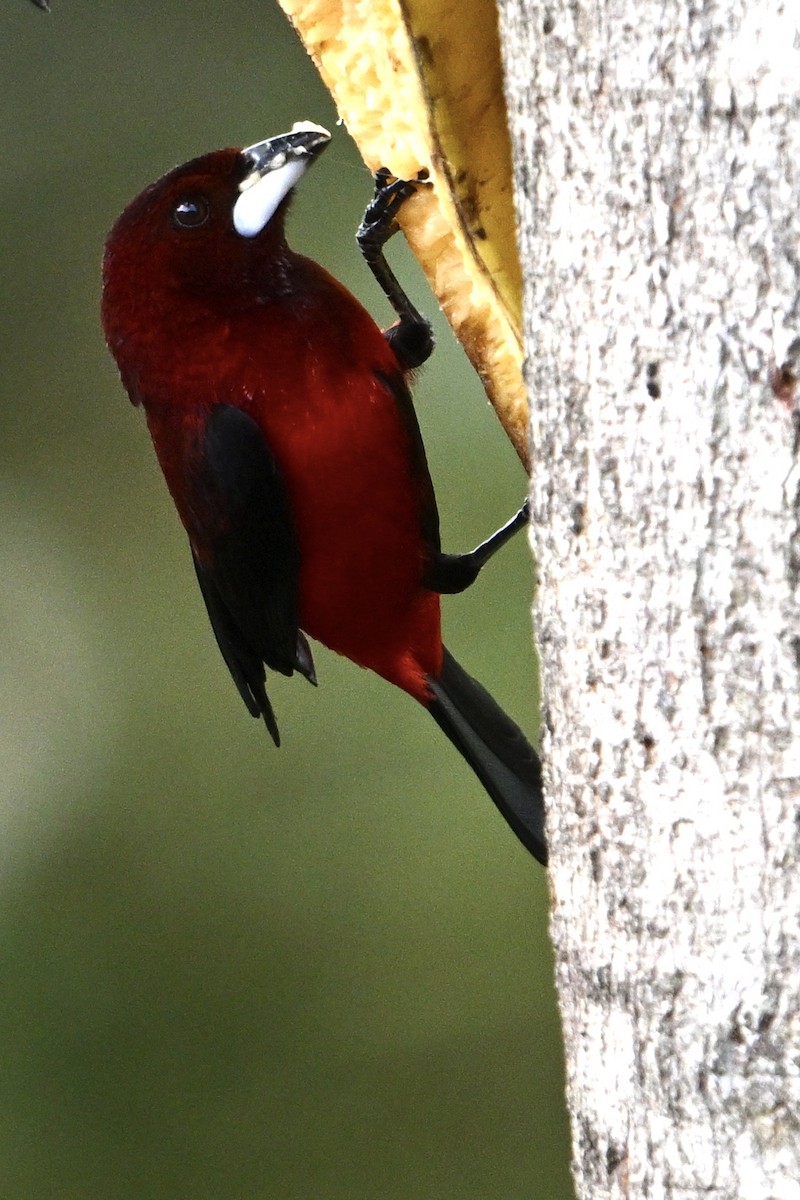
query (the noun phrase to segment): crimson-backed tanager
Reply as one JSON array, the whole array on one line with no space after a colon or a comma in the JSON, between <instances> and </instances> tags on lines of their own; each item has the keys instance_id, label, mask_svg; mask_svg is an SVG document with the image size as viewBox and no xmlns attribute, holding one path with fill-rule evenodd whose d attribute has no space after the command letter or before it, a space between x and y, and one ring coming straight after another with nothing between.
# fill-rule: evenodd
<instances>
[{"instance_id":1,"label":"crimson-backed tanager","mask_svg":"<svg viewBox=\"0 0 800 1200\"><path fill-rule=\"evenodd\" d=\"M266 690L266 668L316 682L308 636L384 677L423 704L466 759L523 843L543 863L546 857L539 759L520 730L442 646L439 594L460 591L473 581L484 562L526 521L526 509L469 555L447 555L441 551L436 501L408 384L409 373L428 357L433 345L430 327L411 304L386 263L382 246L396 229L395 211L416 186L377 172L375 194L358 234L363 253L400 317L384 334L357 300L323 268L288 248L283 227L294 186L330 138L321 127L301 122L290 132L246 148L220 150L177 167L138 196L121 215L108 238L104 257L102 314L106 337L132 402L142 406L165 479L190 541L196 574L220 650L250 714L262 718L277 745L279 732Z\"/></svg>"}]
</instances>

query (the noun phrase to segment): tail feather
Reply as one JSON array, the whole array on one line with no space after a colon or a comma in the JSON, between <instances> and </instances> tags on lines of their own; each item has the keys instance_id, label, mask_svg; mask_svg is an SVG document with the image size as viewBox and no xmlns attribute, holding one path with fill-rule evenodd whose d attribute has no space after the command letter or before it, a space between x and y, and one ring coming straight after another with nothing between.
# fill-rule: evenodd
<instances>
[{"instance_id":1,"label":"tail feather","mask_svg":"<svg viewBox=\"0 0 800 1200\"><path fill-rule=\"evenodd\" d=\"M469 764L519 839L540 863L547 865L547 846L545 832L540 759L517 725L507 716L481 684L467 674L445 648L442 672L438 677L428 679L435 698L429 703L429 710L439 726Z\"/></svg>"}]
</instances>

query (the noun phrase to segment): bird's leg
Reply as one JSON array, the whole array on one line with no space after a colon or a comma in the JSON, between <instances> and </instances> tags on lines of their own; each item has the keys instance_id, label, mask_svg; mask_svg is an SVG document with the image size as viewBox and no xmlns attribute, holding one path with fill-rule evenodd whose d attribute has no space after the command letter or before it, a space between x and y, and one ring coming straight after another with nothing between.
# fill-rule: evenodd
<instances>
[{"instance_id":1,"label":"bird's leg","mask_svg":"<svg viewBox=\"0 0 800 1200\"><path fill-rule=\"evenodd\" d=\"M465 590L474 582L482 568L529 520L529 504L527 499L516 515L483 542L470 552L459 555L440 553L429 566L424 579L425 586L434 591L445 594L454 594Z\"/></svg>"},{"instance_id":2,"label":"bird's leg","mask_svg":"<svg viewBox=\"0 0 800 1200\"><path fill-rule=\"evenodd\" d=\"M398 316L399 321L384 332L404 370L411 370L421 365L429 358L435 345L430 323L413 305L386 261L384 253L385 243L400 229L395 216L402 205L427 179L427 171L421 171L415 180L395 179L385 167L374 174L375 192L356 234L356 238L363 257Z\"/></svg>"}]
</instances>

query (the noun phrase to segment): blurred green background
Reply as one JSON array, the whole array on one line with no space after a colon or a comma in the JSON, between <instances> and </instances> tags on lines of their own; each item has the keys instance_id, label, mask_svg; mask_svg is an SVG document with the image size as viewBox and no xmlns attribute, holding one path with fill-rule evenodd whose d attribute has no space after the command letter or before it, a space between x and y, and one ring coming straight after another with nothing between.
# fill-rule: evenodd
<instances>
[{"instance_id":1,"label":"blurred green background","mask_svg":"<svg viewBox=\"0 0 800 1200\"><path fill-rule=\"evenodd\" d=\"M2 356L0 419L0 1054L0 1194L5 1200L415 1198L566 1200L571 1195L560 1046L546 928L546 877L515 841L467 768L416 704L381 681L319 649L319 690L280 678L272 688L285 745L278 752L243 708L213 643L182 533L152 455L142 416L127 403L98 328L99 263L104 235L127 200L171 165L220 146L247 144L306 118L334 125L332 105L287 21L271 0L204 0L144 6L118 0L56 0L49 18L24 0L4 0L0 11ZM462 354L440 322L440 347L416 392L448 548L467 548L511 514L524 493L524 475ZM531 565L521 537L468 594L445 602L445 632L453 651L528 728L534 719L529 621ZM391 316L354 247L353 232L371 189L369 177L342 129L297 198L290 229L294 244L338 274L385 323ZM435 307L403 245L390 254L424 308Z\"/></svg>"}]
</instances>

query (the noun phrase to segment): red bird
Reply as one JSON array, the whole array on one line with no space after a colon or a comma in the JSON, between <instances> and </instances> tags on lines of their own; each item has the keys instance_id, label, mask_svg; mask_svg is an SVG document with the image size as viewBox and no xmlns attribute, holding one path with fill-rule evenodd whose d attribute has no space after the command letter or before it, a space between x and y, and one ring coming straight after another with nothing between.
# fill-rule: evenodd
<instances>
[{"instance_id":1,"label":"red bird","mask_svg":"<svg viewBox=\"0 0 800 1200\"><path fill-rule=\"evenodd\" d=\"M266 668L316 681L307 635L387 679L425 706L468 762L521 840L543 864L546 856L539 759L518 728L442 646L439 594L464 590L492 554L528 519L526 509L469 555L446 555L440 549L438 512L406 377L433 349L430 326L415 310L385 263L382 246L396 229L396 209L416 187L378 172L376 193L357 236L365 256L399 315L399 321L384 334L356 299L320 266L288 248L283 227L294 186L330 139L325 129L303 122L290 132L246 148L220 150L177 167L133 200L108 237L104 259L102 316L106 337L132 403L143 406L159 463L190 542L196 573L219 648L250 713L263 719L277 745L278 730L266 690Z\"/></svg>"}]
</instances>

